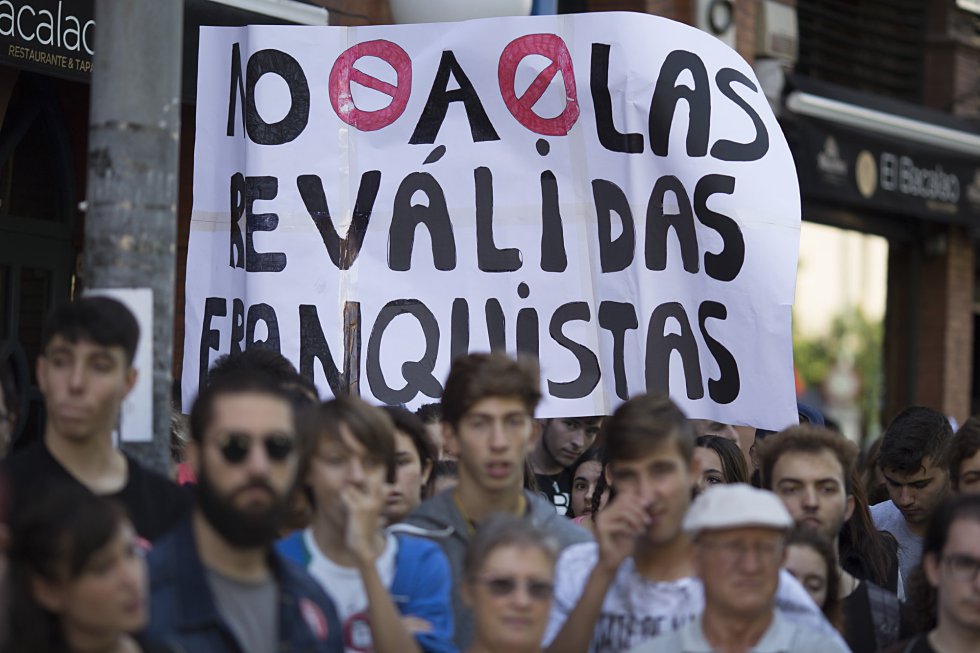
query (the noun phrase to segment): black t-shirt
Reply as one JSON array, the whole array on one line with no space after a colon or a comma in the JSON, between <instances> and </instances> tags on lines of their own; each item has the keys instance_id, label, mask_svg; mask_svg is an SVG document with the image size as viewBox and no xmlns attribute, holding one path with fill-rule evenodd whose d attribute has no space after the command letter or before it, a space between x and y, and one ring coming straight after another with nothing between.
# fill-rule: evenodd
<instances>
[{"instance_id":1,"label":"black t-shirt","mask_svg":"<svg viewBox=\"0 0 980 653\"><path fill-rule=\"evenodd\" d=\"M166 478L143 467L136 461L124 453L127 464L127 482L119 492L106 496L119 502L127 511L139 536L152 542L170 530L189 510L190 498L187 492ZM8 475L12 500L10 509L14 515L34 497L55 483L63 483L76 487L81 491L90 491L54 458L43 442L39 441L32 444L6 460L4 464Z\"/></svg>"},{"instance_id":2,"label":"black t-shirt","mask_svg":"<svg viewBox=\"0 0 980 653\"><path fill-rule=\"evenodd\" d=\"M570 501L573 478L571 469L563 469L560 473L548 475L535 473L539 493L549 500L556 508L557 513L564 516L570 516Z\"/></svg>"},{"instance_id":3,"label":"black t-shirt","mask_svg":"<svg viewBox=\"0 0 980 653\"><path fill-rule=\"evenodd\" d=\"M841 601L844 618L844 638L852 651L875 651L889 646L908 634L908 627L903 618L897 597L883 588L868 581L862 581L854 592ZM872 606L872 591L875 595L878 608L877 614ZM877 645L880 637L882 646ZM880 631L880 636L875 635Z\"/></svg>"}]
</instances>

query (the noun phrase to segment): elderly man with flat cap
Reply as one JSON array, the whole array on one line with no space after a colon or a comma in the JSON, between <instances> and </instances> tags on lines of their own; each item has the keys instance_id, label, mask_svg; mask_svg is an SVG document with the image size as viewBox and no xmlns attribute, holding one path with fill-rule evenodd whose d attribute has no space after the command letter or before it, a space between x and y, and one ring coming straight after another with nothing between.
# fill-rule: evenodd
<instances>
[{"instance_id":1,"label":"elderly man with flat cap","mask_svg":"<svg viewBox=\"0 0 980 653\"><path fill-rule=\"evenodd\" d=\"M714 486L696 499L685 517L683 527L693 541L692 561L704 588L705 607L702 614L678 630L661 635L632 649L631 653L842 653L847 650L837 641L824 634L786 620L775 608L775 594L785 554L785 538L794 521L779 498L770 492L742 484Z\"/></svg>"}]
</instances>

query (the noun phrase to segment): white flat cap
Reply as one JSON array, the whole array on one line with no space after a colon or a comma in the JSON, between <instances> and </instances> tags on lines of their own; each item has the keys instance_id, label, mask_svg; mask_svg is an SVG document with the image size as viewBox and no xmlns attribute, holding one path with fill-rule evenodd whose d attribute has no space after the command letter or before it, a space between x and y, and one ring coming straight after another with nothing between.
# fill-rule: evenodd
<instances>
[{"instance_id":1,"label":"white flat cap","mask_svg":"<svg viewBox=\"0 0 980 653\"><path fill-rule=\"evenodd\" d=\"M748 527L760 527L778 530L788 530L793 527L794 521L780 499L770 491L758 489L743 483L713 485L696 498L690 507L683 521L683 530L693 536L702 531Z\"/></svg>"}]
</instances>

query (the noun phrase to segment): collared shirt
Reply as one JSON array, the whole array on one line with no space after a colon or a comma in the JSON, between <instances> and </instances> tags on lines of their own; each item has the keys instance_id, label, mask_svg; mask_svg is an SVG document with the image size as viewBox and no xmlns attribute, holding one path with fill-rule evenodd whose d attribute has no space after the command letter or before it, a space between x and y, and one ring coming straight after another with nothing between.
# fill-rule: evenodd
<instances>
[{"instance_id":1,"label":"collared shirt","mask_svg":"<svg viewBox=\"0 0 980 653\"><path fill-rule=\"evenodd\" d=\"M846 653L847 649L842 647L832 638L789 621L774 610L772 622L759 641L746 653ZM678 630L661 635L631 649L629 653L716 653L715 649L709 644L704 635L701 614Z\"/></svg>"}]
</instances>

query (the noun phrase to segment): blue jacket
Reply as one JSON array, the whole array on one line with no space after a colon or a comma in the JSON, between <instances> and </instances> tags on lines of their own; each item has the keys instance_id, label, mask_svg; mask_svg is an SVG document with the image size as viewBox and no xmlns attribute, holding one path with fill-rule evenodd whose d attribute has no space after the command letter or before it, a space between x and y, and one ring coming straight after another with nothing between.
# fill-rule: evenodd
<instances>
[{"instance_id":1,"label":"blue jacket","mask_svg":"<svg viewBox=\"0 0 980 653\"><path fill-rule=\"evenodd\" d=\"M151 616L149 625L139 638L144 642L162 644L184 653L242 653L241 647L220 614L207 580L206 573L197 552L191 520L187 519L156 544L148 559L151 584L150 608ZM340 623L333 604L316 582L306 572L274 553L270 552L270 563L279 587L279 653L344 653Z\"/></svg>"},{"instance_id":2,"label":"blue jacket","mask_svg":"<svg viewBox=\"0 0 980 653\"><path fill-rule=\"evenodd\" d=\"M398 546L395 561L395 572L389 592L401 614L427 620L433 626L430 632L416 634L415 639L425 653L456 653L457 649L453 641L454 620L451 601L452 577L448 561L439 545L424 539L397 534ZM294 533L278 543L277 549L285 558L304 567L310 565L311 555L304 540L304 531Z\"/></svg>"}]
</instances>

